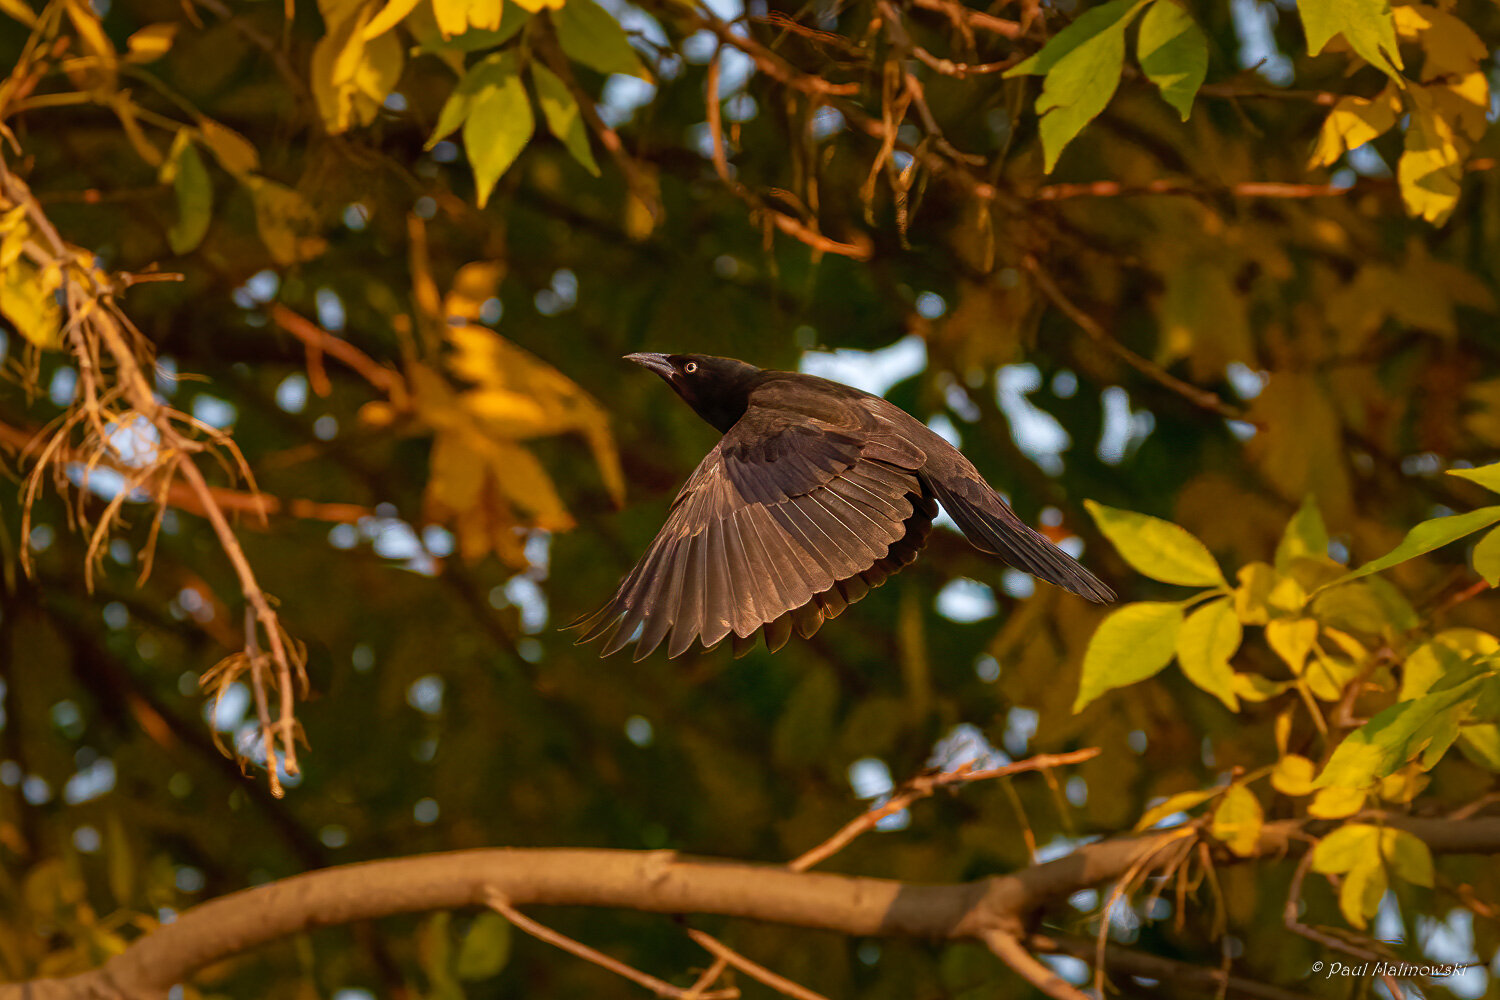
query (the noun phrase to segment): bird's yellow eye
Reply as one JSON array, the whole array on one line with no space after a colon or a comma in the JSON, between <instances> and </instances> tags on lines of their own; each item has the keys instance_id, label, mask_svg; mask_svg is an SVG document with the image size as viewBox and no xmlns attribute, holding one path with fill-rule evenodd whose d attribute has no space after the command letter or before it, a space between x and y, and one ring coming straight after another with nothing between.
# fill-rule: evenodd
<instances>
[{"instance_id":1,"label":"bird's yellow eye","mask_svg":"<svg viewBox=\"0 0 1500 1000\"><path fill-rule=\"evenodd\" d=\"M698 370L698 366L696 362L688 362L683 366L683 371L688 374L693 374Z\"/></svg>"}]
</instances>

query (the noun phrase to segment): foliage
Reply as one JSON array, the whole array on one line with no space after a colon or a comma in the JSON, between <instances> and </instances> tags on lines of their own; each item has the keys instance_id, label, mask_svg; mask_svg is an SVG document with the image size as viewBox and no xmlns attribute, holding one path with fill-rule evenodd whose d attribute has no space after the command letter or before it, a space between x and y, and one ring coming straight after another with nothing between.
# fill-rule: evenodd
<instances>
[{"instance_id":1,"label":"foliage","mask_svg":"<svg viewBox=\"0 0 1500 1000\"><path fill-rule=\"evenodd\" d=\"M1492 3L1110 1L1083 5L872 0L828 7L575 0L0 1L1 470L20 487L1 499L0 975L13 979L94 968L188 906L245 886L340 862L480 845L666 848L781 864L823 841L896 780L936 767L1096 746L1100 754L1057 775L1007 777L893 811L828 865L922 883L976 879L1066 853L1088 838L1169 828L1160 870L1044 904L1035 924L1063 951L1069 932L1203 968L1323 996L1351 986L1307 971L1341 953L1429 961L1435 926L1482 958L1500 946L1494 857L1433 850L1400 819L1454 820L1486 809L1500 765L1500 648L1491 586L1500 580L1500 360L1494 350L1497 190L1490 82L1500 18ZM659 384L617 360L642 348L726 353L774 367L842 365L955 437L993 483L1126 596L1098 610L1001 569L940 529L921 560L818 634L779 653L600 663L555 627L604 600L713 436ZM608 974L524 940L498 914L463 911L318 932L204 969L185 995L598 995ZM979 996L1027 988L972 945L841 939L800 929L703 920L734 947L827 996ZM573 910L548 917L559 929L685 986L706 958L669 920ZM1419 983L1426 996L1476 996L1474 974Z\"/></svg>"}]
</instances>

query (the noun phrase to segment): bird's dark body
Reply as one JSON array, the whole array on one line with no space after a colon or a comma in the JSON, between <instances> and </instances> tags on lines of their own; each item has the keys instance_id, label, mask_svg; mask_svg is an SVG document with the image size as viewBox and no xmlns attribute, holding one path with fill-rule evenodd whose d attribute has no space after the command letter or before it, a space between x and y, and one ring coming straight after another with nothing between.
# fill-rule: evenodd
<instances>
[{"instance_id":1,"label":"bird's dark body","mask_svg":"<svg viewBox=\"0 0 1500 1000\"><path fill-rule=\"evenodd\" d=\"M735 360L696 355L631 355L630 359L658 372L700 415L724 434L676 496L662 531L603 608L578 622L583 642L604 637L603 656L616 652L637 637L637 660L667 641L669 657L685 653L697 640L709 648L732 636L737 655L751 648L760 629L773 652L795 631L806 637L917 557L941 505L978 549L1098 603L1114 600L1109 588L1015 515L960 452L921 422L880 397L816 376L759 369Z\"/></svg>"}]
</instances>

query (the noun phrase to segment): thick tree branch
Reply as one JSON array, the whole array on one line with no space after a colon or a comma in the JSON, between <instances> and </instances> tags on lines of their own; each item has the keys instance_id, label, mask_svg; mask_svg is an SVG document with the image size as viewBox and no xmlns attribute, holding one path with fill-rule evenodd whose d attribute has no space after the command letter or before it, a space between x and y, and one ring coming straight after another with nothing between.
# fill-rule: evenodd
<instances>
[{"instance_id":1,"label":"thick tree branch","mask_svg":"<svg viewBox=\"0 0 1500 1000\"><path fill-rule=\"evenodd\" d=\"M684 856L674 852L550 849L498 849L463 851L349 865L312 872L225 896L188 910L88 974L0 987L0 1000L76 1000L105 997L157 998L204 966L266 943L315 928L412 912L484 906L498 893L512 906L545 905L592 906L671 914L716 914L864 936L991 940L997 932L1023 941L1027 918L1049 903L1096 884L1118 878L1182 833L1170 830L1085 844L1064 858L974 883L926 884L818 873L797 873L786 868ZM1388 815L1382 821L1421 837L1435 853L1500 853L1500 816L1457 821ZM1303 821L1286 819L1263 827L1257 855L1274 857L1302 844Z\"/></svg>"}]
</instances>

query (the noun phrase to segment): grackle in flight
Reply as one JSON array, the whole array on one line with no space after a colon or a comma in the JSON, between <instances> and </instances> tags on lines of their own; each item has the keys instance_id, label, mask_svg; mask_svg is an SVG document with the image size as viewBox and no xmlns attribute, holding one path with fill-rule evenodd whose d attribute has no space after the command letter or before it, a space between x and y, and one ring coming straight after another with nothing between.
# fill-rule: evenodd
<instances>
[{"instance_id":1,"label":"grackle in flight","mask_svg":"<svg viewBox=\"0 0 1500 1000\"><path fill-rule=\"evenodd\" d=\"M582 632L580 643L604 637L603 655L614 654L636 638L637 661L667 640L670 658L686 652L697 639L708 649L730 636L737 656L753 647L758 629L773 652L795 631L807 637L917 557L941 505L977 549L1099 604L1116 597L1108 587L1015 515L962 454L924 424L884 399L833 381L804 374L765 370L737 360L694 354L636 353L625 357L660 375L690 407L723 435L677 494L661 531L606 605L569 626Z\"/></svg>"}]
</instances>

